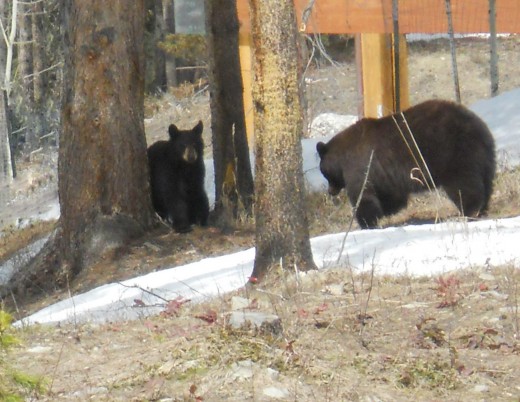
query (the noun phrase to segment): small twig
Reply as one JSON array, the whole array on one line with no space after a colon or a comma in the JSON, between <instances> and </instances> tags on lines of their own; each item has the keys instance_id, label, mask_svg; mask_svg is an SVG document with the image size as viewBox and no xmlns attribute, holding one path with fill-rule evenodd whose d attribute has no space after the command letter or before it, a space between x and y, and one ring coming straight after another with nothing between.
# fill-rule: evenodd
<instances>
[{"instance_id":1,"label":"small twig","mask_svg":"<svg viewBox=\"0 0 520 402\"><path fill-rule=\"evenodd\" d=\"M63 62L59 62L47 68L37 72L30 74L24 76L23 79L27 79L29 78L36 77L46 72L54 69L59 67L63 65Z\"/></svg>"},{"instance_id":2,"label":"small twig","mask_svg":"<svg viewBox=\"0 0 520 402\"><path fill-rule=\"evenodd\" d=\"M302 13L302 19L300 27L300 32L304 32L305 31L307 27L307 23L312 11L313 5L314 7L315 0L310 0L309 3Z\"/></svg>"},{"instance_id":3,"label":"small twig","mask_svg":"<svg viewBox=\"0 0 520 402\"><path fill-rule=\"evenodd\" d=\"M413 160L417 168L413 168L411 173L416 169L420 171L423 178L429 191L433 191L429 183L431 183L436 195L439 207L441 203L441 197L432 175L430 170L422 153L418 145L414 135L403 112L400 113L400 114L404 124L413 144L413 149L397 121L394 114L392 118L404 142L408 149ZM420 163L417 159L413 150L415 148L420 159ZM428 178L424 175L423 167L427 174L428 174Z\"/></svg>"},{"instance_id":4,"label":"small twig","mask_svg":"<svg viewBox=\"0 0 520 402\"><path fill-rule=\"evenodd\" d=\"M375 271L375 261L374 263L375 257L375 250L374 253L372 257L371 267L370 274L370 281L369 286L366 303L365 304L364 312L365 316L368 309L368 305L371 297L371 293L373 288L373 283Z\"/></svg>"},{"instance_id":5,"label":"small twig","mask_svg":"<svg viewBox=\"0 0 520 402\"><path fill-rule=\"evenodd\" d=\"M58 358L54 367L53 374L51 378L51 382L49 386L49 388L47 392L49 394L51 394L53 385L55 380L59 364L61 361L62 356L65 344L65 342L62 342L59 354L58 353Z\"/></svg>"},{"instance_id":6,"label":"small twig","mask_svg":"<svg viewBox=\"0 0 520 402\"><path fill-rule=\"evenodd\" d=\"M141 291L157 298L167 303L171 301L155 293L140 286L136 285L126 285L120 282L118 282L118 284L126 288L131 288L141 290Z\"/></svg>"},{"instance_id":7,"label":"small twig","mask_svg":"<svg viewBox=\"0 0 520 402\"><path fill-rule=\"evenodd\" d=\"M48 137L52 136L56 134L56 131L51 131L51 132L40 137L39 139L42 140Z\"/></svg>"},{"instance_id":8,"label":"small twig","mask_svg":"<svg viewBox=\"0 0 520 402\"><path fill-rule=\"evenodd\" d=\"M266 290L264 290L260 288L255 288L255 290L261 293L279 298L280 300L285 301L288 299L282 295L273 293Z\"/></svg>"},{"instance_id":9,"label":"small twig","mask_svg":"<svg viewBox=\"0 0 520 402\"><path fill-rule=\"evenodd\" d=\"M308 35L306 35L307 40L311 41L312 46L317 48L322 56L333 66L335 67L339 67L339 63L338 63L331 58L328 54L321 40L321 35L319 34L315 34L314 36Z\"/></svg>"},{"instance_id":10,"label":"small twig","mask_svg":"<svg viewBox=\"0 0 520 402\"><path fill-rule=\"evenodd\" d=\"M339 264L346 242L347 237L352 228L353 222L355 218L356 213L359 206L367 184L374 153L374 150L372 150L370 156L363 184L355 205L352 212L352 216L349 222L349 226L342 241L340 251L337 259L335 264Z\"/></svg>"},{"instance_id":11,"label":"small twig","mask_svg":"<svg viewBox=\"0 0 520 402\"><path fill-rule=\"evenodd\" d=\"M454 38L454 31L452 17L451 0L445 0L445 4L448 26L449 41L450 45L452 62L452 70L454 82L456 99L458 103L461 103L461 97L458 71L456 55L456 50Z\"/></svg>"},{"instance_id":12,"label":"small twig","mask_svg":"<svg viewBox=\"0 0 520 402\"><path fill-rule=\"evenodd\" d=\"M77 332L78 328L78 323L76 313L76 306L75 302L74 297L72 294L70 287L69 277L68 274L66 274L66 278L67 290L68 295L72 303L73 309L74 327Z\"/></svg>"}]
</instances>

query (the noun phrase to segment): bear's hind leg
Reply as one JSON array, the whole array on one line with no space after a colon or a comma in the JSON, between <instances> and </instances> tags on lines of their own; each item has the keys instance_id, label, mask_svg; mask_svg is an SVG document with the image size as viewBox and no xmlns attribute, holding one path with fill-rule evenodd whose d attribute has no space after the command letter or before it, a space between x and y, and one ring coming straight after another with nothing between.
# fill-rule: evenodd
<instances>
[{"instance_id":1,"label":"bear's hind leg","mask_svg":"<svg viewBox=\"0 0 520 402\"><path fill-rule=\"evenodd\" d=\"M489 196L481 180L477 178L459 178L459 180L455 183L443 186L449 198L458 208L462 215L469 217L477 217L485 213L486 211Z\"/></svg>"},{"instance_id":2,"label":"bear's hind leg","mask_svg":"<svg viewBox=\"0 0 520 402\"><path fill-rule=\"evenodd\" d=\"M358 223L362 229L375 228L377 225L378 220L384 216L383 210L381 204L379 200L376 196L372 195L370 196L364 196L361 200L356 212L356 219Z\"/></svg>"}]
</instances>

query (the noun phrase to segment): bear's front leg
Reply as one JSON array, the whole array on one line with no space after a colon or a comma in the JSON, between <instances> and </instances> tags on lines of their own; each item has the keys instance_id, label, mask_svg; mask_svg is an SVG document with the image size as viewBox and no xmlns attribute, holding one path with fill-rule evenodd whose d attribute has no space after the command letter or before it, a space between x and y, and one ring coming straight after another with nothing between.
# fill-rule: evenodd
<instances>
[{"instance_id":1,"label":"bear's front leg","mask_svg":"<svg viewBox=\"0 0 520 402\"><path fill-rule=\"evenodd\" d=\"M376 228L378 220L384 216L380 201L375 195L371 195L369 196L365 196L362 198L356 211L356 219L358 223L362 229L367 229Z\"/></svg>"},{"instance_id":2,"label":"bear's front leg","mask_svg":"<svg viewBox=\"0 0 520 402\"><path fill-rule=\"evenodd\" d=\"M170 212L170 218L172 222L172 225L176 232L181 233L186 233L191 231L192 229L189 219L188 210L188 206L186 202L179 200L177 200Z\"/></svg>"},{"instance_id":3,"label":"bear's front leg","mask_svg":"<svg viewBox=\"0 0 520 402\"><path fill-rule=\"evenodd\" d=\"M208 225L209 211L209 200L203 188L198 191L191 194L189 198L189 222L192 224L196 224L204 227Z\"/></svg>"}]
</instances>

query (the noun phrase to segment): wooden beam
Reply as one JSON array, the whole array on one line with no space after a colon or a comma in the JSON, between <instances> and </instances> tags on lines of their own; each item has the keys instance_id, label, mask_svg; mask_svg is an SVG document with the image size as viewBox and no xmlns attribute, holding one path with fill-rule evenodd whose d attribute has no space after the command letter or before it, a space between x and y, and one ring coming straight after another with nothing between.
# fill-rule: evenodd
<instances>
[{"instance_id":1,"label":"wooden beam","mask_svg":"<svg viewBox=\"0 0 520 402\"><path fill-rule=\"evenodd\" d=\"M308 33L350 34L361 33L392 33L392 0L320 0L315 2L304 30ZM446 33L448 28L444 0L402 0L399 4L399 30L400 34L409 33ZM489 23L489 0L452 0L453 23L455 33L486 33L490 32ZM520 0L501 0L496 2L496 25L497 33L520 33ZM248 0L237 0L237 8L242 32L250 32ZM309 0L294 0L296 8L297 17L300 25L303 11L309 4Z\"/></svg>"},{"instance_id":2,"label":"wooden beam","mask_svg":"<svg viewBox=\"0 0 520 402\"><path fill-rule=\"evenodd\" d=\"M239 33L239 53L241 68L241 72L243 87L243 95L245 119L247 138L250 149L252 149L254 142L254 121L252 95L252 64L251 37L250 33Z\"/></svg>"},{"instance_id":3,"label":"wooden beam","mask_svg":"<svg viewBox=\"0 0 520 402\"><path fill-rule=\"evenodd\" d=\"M387 34L361 34L356 37L358 72L363 100L361 116L378 118L396 112L395 97L396 72L394 70L392 43L393 35ZM401 109L406 109L409 105L407 59L406 42L403 36L400 36L400 77L399 81L400 87L400 103Z\"/></svg>"}]
</instances>

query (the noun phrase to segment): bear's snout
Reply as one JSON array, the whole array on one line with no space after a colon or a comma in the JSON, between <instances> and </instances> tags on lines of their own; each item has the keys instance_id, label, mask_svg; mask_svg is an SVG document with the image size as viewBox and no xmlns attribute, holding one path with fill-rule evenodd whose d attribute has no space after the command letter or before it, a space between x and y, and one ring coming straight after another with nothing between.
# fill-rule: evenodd
<instances>
[{"instance_id":1,"label":"bear's snout","mask_svg":"<svg viewBox=\"0 0 520 402\"><path fill-rule=\"evenodd\" d=\"M184 151L182 156L184 161L188 163L193 163L197 160L198 156L197 151L193 148L195 147L187 147Z\"/></svg>"}]
</instances>

